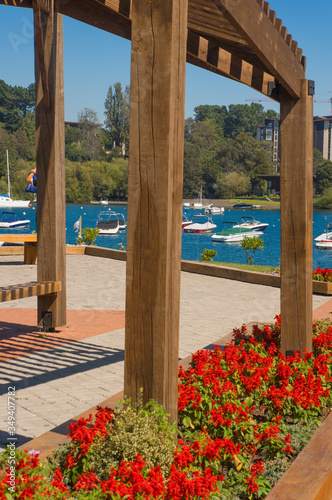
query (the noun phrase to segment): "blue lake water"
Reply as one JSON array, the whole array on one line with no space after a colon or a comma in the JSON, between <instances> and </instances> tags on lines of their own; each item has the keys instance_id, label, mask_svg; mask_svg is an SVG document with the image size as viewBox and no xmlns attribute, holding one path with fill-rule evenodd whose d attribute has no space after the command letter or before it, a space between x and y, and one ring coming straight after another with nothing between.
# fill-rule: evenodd
<instances>
[{"instance_id":1,"label":"blue lake water","mask_svg":"<svg viewBox=\"0 0 332 500\"><path fill-rule=\"evenodd\" d=\"M215 231L223 230L223 221L240 221L241 216L251 216L258 220L269 224L262 237L265 249L256 251L254 258L255 264L278 266L280 262L280 210L225 210L224 215L212 215L213 222L218 225ZM204 248L213 249L217 252L214 261L245 263L245 253L239 243L220 243L211 241L211 234L189 234L183 233L182 240L182 258L189 260L199 260ZM67 244L76 244L77 234L73 230L74 223L82 216L82 228L95 227L98 215L103 210L112 210L123 213L127 221L127 205L110 205L106 206L96 205L86 205L68 204L66 208L66 218ZM126 230L114 235L101 235L96 237L96 245L105 247L118 249L122 245L126 248ZM328 223L332 221L332 213L328 211L315 211L313 218L313 234L314 238L325 231ZM318 250L313 243L313 267L332 267L332 250ZM30 232L36 229L36 207L20 209L15 209L17 215L31 220L30 226L24 229L8 230L0 230L0 232ZM184 213L190 220L194 214L198 215L198 210L187 209Z\"/></svg>"}]
</instances>

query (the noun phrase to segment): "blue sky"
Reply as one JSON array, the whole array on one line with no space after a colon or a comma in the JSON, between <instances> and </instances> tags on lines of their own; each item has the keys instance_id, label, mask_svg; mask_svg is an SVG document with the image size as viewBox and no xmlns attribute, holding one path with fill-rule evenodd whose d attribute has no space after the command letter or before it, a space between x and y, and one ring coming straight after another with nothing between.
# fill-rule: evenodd
<instances>
[{"instance_id":1,"label":"blue sky","mask_svg":"<svg viewBox=\"0 0 332 500\"><path fill-rule=\"evenodd\" d=\"M96 111L100 122L104 122L104 104L109 86L121 81L123 88L130 83L130 42L71 19L64 17L64 62L65 84L65 120L76 121L78 113L86 107ZM307 59L307 79L315 80L316 88L315 99L329 100L332 96L332 80L331 39L332 0L270 0L270 6L282 20L288 31L298 43ZM34 81L34 65L32 19L32 10L5 6L0 6L0 79L11 85L27 86ZM243 104L250 104L246 99L257 99L265 97L250 88L191 65L187 64L186 73L186 97L185 114L186 118L194 115L194 107L203 104L218 105ZM331 103L315 103L314 114L327 115L331 113ZM260 102L265 108L280 111L276 103Z\"/></svg>"}]
</instances>

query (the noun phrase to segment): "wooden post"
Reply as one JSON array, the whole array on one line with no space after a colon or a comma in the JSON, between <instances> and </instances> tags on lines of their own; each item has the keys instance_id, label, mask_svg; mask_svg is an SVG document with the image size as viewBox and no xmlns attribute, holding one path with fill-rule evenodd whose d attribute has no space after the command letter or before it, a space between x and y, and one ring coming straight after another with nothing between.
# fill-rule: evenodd
<instances>
[{"instance_id":1,"label":"wooden post","mask_svg":"<svg viewBox=\"0 0 332 500\"><path fill-rule=\"evenodd\" d=\"M135 400L139 389L143 387L144 401L153 398L165 407L174 421L177 417L179 319L181 248L183 180L184 103L187 18L187 0L160 0L152 2L133 0L132 7L131 101L130 106L130 144L129 167L127 247L126 324L124 394Z\"/></svg>"},{"instance_id":2,"label":"wooden post","mask_svg":"<svg viewBox=\"0 0 332 500\"><path fill-rule=\"evenodd\" d=\"M50 13L40 8L38 0L33 2L34 14L35 42L36 109L37 180L38 178L37 198L37 281L61 281L61 292L53 295L38 297L38 324L42 326L44 313L52 313L52 328L66 324L66 258L65 183L64 128L64 100L62 16L52 9L54 5L50 5Z\"/></svg>"},{"instance_id":3,"label":"wooden post","mask_svg":"<svg viewBox=\"0 0 332 500\"><path fill-rule=\"evenodd\" d=\"M300 351L304 348L312 351L312 215L313 181L313 97L308 95L308 80L301 80L301 99L293 99L281 88L280 110L281 174L281 291L281 349L284 354L295 350Z\"/></svg>"}]
</instances>

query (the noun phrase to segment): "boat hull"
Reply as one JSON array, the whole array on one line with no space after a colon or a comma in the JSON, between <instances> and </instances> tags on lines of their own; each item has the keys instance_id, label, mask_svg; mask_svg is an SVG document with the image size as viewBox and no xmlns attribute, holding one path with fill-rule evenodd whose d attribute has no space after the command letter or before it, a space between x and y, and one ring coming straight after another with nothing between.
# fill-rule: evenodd
<instances>
[{"instance_id":1,"label":"boat hull","mask_svg":"<svg viewBox=\"0 0 332 500\"><path fill-rule=\"evenodd\" d=\"M246 237L253 238L251 237L259 236L263 234L263 232L259 231L251 231L249 232L245 232L233 234L224 235L220 234L215 234L211 236L212 241L224 243L240 242Z\"/></svg>"},{"instance_id":2,"label":"boat hull","mask_svg":"<svg viewBox=\"0 0 332 500\"><path fill-rule=\"evenodd\" d=\"M12 200L11 198L5 197L0 196L0 208L21 208L28 207L30 203L30 201L28 200Z\"/></svg>"},{"instance_id":3,"label":"boat hull","mask_svg":"<svg viewBox=\"0 0 332 500\"><path fill-rule=\"evenodd\" d=\"M203 224L195 223L185 227L184 230L185 233L209 233L213 231L217 226L215 224L207 223Z\"/></svg>"}]
</instances>

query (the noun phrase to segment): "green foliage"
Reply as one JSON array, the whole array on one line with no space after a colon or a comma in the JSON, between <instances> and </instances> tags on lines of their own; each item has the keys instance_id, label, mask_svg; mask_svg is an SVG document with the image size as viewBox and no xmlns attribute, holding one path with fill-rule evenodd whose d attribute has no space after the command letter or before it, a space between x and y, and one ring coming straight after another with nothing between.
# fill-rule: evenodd
<instances>
[{"instance_id":1,"label":"green foliage","mask_svg":"<svg viewBox=\"0 0 332 500\"><path fill-rule=\"evenodd\" d=\"M125 150L128 150L129 140L129 115L130 93L130 86L126 87L123 93L120 81L114 84L114 92L112 86L109 87L106 100L105 101L105 121L106 129L109 134L109 148L125 146Z\"/></svg>"},{"instance_id":2,"label":"green foliage","mask_svg":"<svg viewBox=\"0 0 332 500\"><path fill-rule=\"evenodd\" d=\"M318 194L322 194L328 189L332 188L332 162L328 160L324 160L319 166L316 173L316 189Z\"/></svg>"},{"instance_id":3,"label":"green foliage","mask_svg":"<svg viewBox=\"0 0 332 500\"><path fill-rule=\"evenodd\" d=\"M81 244L83 243L87 245L95 245L95 239L98 234L99 234L99 229L97 228L92 228L88 227L82 230L83 237L82 238L78 237L77 240L77 244Z\"/></svg>"},{"instance_id":4,"label":"green foliage","mask_svg":"<svg viewBox=\"0 0 332 500\"><path fill-rule=\"evenodd\" d=\"M253 264L254 260L253 261L254 253L255 253L257 249L263 249L263 240L257 236L251 237L245 236L241 242L241 246L244 250L246 255L246 263L249 264Z\"/></svg>"},{"instance_id":5,"label":"green foliage","mask_svg":"<svg viewBox=\"0 0 332 500\"><path fill-rule=\"evenodd\" d=\"M108 477L110 468L119 466L122 460L131 461L139 453L146 462L148 468L160 466L162 474L166 477L169 473L170 467L174 460L175 440L177 429L175 424L169 424L168 416L164 408L153 400L144 405L142 401L142 390L136 403L131 403L131 400L126 398L118 403L114 411L114 420L107 424L107 435L99 436L92 445L87 455L84 459L83 471L92 470L100 480L104 480ZM66 461L66 457L75 445L71 444L66 444L55 450L49 459L54 470L59 466L63 467Z\"/></svg>"},{"instance_id":6,"label":"green foliage","mask_svg":"<svg viewBox=\"0 0 332 500\"><path fill-rule=\"evenodd\" d=\"M210 262L214 259L213 258L217 253L216 251L207 249L204 249L202 254L201 255L201 261L205 261Z\"/></svg>"},{"instance_id":7,"label":"green foliage","mask_svg":"<svg viewBox=\"0 0 332 500\"><path fill-rule=\"evenodd\" d=\"M247 195L251 190L251 184L250 179L246 174L233 171L235 172L223 173L219 174L216 181L215 186L216 193L218 197L225 198Z\"/></svg>"},{"instance_id":8,"label":"green foliage","mask_svg":"<svg viewBox=\"0 0 332 500\"><path fill-rule=\"evenodd\" d=\"M317 198L316 197L313 201L313 205L315 208L326 209L332 209L332 188L328 188L327 190L326 188L322 195Z\"/></svg>"}]
</instances>

